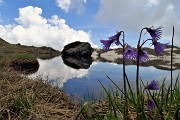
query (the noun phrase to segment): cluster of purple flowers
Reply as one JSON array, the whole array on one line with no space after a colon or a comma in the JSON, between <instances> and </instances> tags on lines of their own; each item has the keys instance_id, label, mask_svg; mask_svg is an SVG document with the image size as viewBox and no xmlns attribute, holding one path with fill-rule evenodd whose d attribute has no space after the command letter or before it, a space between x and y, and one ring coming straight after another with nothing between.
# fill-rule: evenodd
<instances>
[{"instance_id":1,"label":"cluster of purple flowers","mask_svg":"<svg viewBox=\"0 0 180 120\"><path fill-rule=\"evenodd\" d=\"M119 38L121 34L121 32L117 32L117 34L111 37L110 36L108 40L100 40L100 41L103 45L104 50L107 52L110 48L110 47L114 42L117 45L121 44L124 48L123 59L127 61L130 60L137 60L139 57L139 63L145 62L149 60L148 54L147 52L142 50L142 46L145 42L140 46L136 49L138 50L133 49L130 45L126 44L126 45L120 43ZM149 40L152 40L152 44L154 47L155 54L158 56L163 52L166 47L167 47L168 43L161 43L157 41L161 38L162 32L162 27L159 27L155 29L145 27L147 28L143 28L143 30L146 30L150 35L152 39ZM159 90L160 88L160 87L157 81L153 80L150 84L145 87L145 89L152 90ZM152 99L148 99L147 104L147 108L150 110L152 110L157 107L154 100Z\"/></svg>"},{"instance_id":2,"label":"cluster of purple flowers","mask_svg":"<svg viewBox=\"0 0 180 120\"><path fill-rule=\"evenodd\" d=\"M149 28L145 28L150 35L151 35L152 39L152 43L154 46L155 54L158 56L162 53L168 44L169 43L164 44L156 41L159 40L161 37L162 31L162 27L159 27L155 29ZM108 40L101 40L99 41L103 44L103 48L106 52L110 49L110 45L111 47L112 43L115 43L117 45L121 44L120 43L119 38L121 34L119 31L117 34L111 37L110 36ZM137 54L138 54L136 50L133 49L130 45L126 45L124 53L123 52L124 59L128 61L129 60L137 60ZM139 53L139 63L145 62L149 60L148 54L147 52L142 50L142 48L141 46Z\"/></svg>"}]
</instances>

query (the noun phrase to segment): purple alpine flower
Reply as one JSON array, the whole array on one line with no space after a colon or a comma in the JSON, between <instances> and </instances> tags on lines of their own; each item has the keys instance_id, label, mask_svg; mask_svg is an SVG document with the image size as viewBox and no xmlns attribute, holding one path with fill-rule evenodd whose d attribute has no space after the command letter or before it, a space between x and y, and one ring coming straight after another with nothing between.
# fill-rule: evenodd
<instances>
[{"instance_id":1,"label":"purple alpine flower","mask_svg":"<svg viewBox=\"0 0 180 120\"><path fill-rule=\"evenodd\" d=\"M149 60L148 53L147 55L147 51L142 51L144 50L140 49L139 58L139 63L145 62Z\"/></svg>"},{"instance_id":2,"label":"purple alpine flower","mask_svg":"<svg viewBox=\"0 0 180 120\"><path fill-rule=\"evenodd\" d=\"M117 45L121 44L120 43L119 39L120 35L120 33L119 31L116 35L109 37L109 40L100 40L100 41L103 45L103 49L107 52L108 51L110 47L113 42Z\"/></svg>"},{"instance_id":3,"label":"purple alpine flower","mask_svg":"<svg viewBox=\"0 0 180 120\"><path fill-rule=\"evenodd\" d=\"M153 80L154 81L150 81L152 82L144 88L146 89L153 90L159 90L160 88L160 87L157 81Z\"/></svg>"},{"instance_id":4,"label":"purple alpine flower","mask_svg":"<svg viewBox=\"0 0 180 120\"><path fill-rule=\"evenodd\" d=\"M116 45L119 45L120 43L119 39L120 35L120 32L117 32L117 34L113 36L109 37L109 39L114 41Z\"/></svg>"},{"instance_id":5,"label":"purple alpine flower","mask_svg":"<svg viewBox=\"0 0 180 120\"><path fill-rule=\"evenodd\" d=\"M133 59L131 60L136 60L137 54L135 50L133 49L128 45L125 47L125 50L123 54L124 59L127 60L127 61Z\"/></svg>"},{"instance_id":6,"label":"purple alpine flower","mask_svg":"<svg viewBox=\"0 0 180 120\"><path fill-rule=\"evenodd\" d=\"M157 42L157 40L153 40L152 43L154 46L155 54L158 56L163 52L166 47L167 47L168 43L162 44L164 43Z\"/></svg>"},{"instance_id":7,"label":"purple alpine flower","mask_svg":"<svg viewBox=\"0 0 180 120\"><path fill-rule=\"evenodd\" d=\"M159 27L155 29L150 28L146 28L147 31L151 36L153 40L159 40L161 38L162 30L163 27Z\"/></svg>"},{"instance_id":8,"label":"purple alpine flower","mask_svg":"<svg viewBox=\"0 0 180 120\"><path fill-rule=\"evenodd\" d=\"M103 47L104 51L108 51L110 47L113 42L113 40L100 40L100 41L103 45Z\"/></svg>"},{"instance_id":9,"label":"purple alpine flower","mask_svg":"<svg viewBox=\"0 0 180 120\"><path fill-rule=\"evenodd\" d=\"M146 107L150 110L151 110L151 111L157 107L154 101L152 100L148 100L147 103Z\"/></svg>"}]
</instances>

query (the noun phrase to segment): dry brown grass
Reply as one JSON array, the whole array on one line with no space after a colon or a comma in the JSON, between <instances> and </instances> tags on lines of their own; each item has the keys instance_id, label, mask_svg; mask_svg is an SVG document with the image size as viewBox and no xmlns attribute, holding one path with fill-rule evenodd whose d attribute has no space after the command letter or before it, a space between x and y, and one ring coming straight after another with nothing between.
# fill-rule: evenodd
<instances>
[{"instance_id":1,"label":"dry brown grass","mask_svg":"<svg viewBox=\"0 0 180 120\"><path fill-rule=\"evenodd\" d=\"M69 120L73 119L77 112L79 107L78 106L73 100L62 91L55 87L53 87L45 83L40 80L40 81L26 79L23 77L18 73L6 68L6 69L1 68L0 73L0 119L31 119L41 119L43 120L48 119L55 120L59 119L64 120Z\"/></svg>"}]
</instances>

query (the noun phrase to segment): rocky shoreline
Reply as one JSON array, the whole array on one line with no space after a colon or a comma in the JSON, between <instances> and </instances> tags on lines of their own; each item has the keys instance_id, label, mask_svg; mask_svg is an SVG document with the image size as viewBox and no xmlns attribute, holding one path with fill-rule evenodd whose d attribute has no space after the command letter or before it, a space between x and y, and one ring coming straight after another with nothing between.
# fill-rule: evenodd
<instances>
[{"instance_id":1,"label":"rocky shoreline","mask_svg":"<svg viewBox=\"0 0 180 120\"><path fill-rule=\"evenodd\" d=\"M146 62L141 64L141 66L153 66L159 69L171 70L170 69L171 58L170 51L171 50L170 48L166 48L165 51L165 53L158 57L154 55L152 51L150 52L149 57L149 61ZM106 52L102 52L99 50L94 50L94 51L91 56L95 62L96 61L111 62L113 63L122 64L123 57L122 52L122 51L120 48L119 50L115 49L116 50L110 50ZM180 69L180 48L174 48L173 51L173 70L175 70ZM125 63L128 65L134 65L136 64L135 61L129 61Z\"/></svg>"}]
</instances>

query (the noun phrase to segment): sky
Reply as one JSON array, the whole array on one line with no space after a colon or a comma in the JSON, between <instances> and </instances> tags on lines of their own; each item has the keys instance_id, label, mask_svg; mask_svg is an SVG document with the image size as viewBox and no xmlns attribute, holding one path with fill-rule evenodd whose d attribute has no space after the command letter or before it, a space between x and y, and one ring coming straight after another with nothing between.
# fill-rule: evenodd
<instances>
[{"instance_id":1,"label":"sky","mask_svg":"<svg viewBox=\"0 0 180 120\"><path fill-rule=\"evenodd\" d=\"M44 3L44 0L0 0L0 37L10 43L15 44L19 43L23 45L36 46L46 46L51 47L57 50L62 50L65 45L72 42L77 41L88 42L95 48L102 48L100 41L100 39L106 40L111 36L115 35L117 31L125 31L125 42L130 45L135 47L138 41L140 32L142 28L154 26L152 27L156 28L162 25L163 29L162 37L158 42L167 43L171 44L172 34L172 29L174 24L175 30L174 44L180 47L180 33L179 35L180 27L180 13L179 15L180 7L180 0L140 0L136 1L130 0L46 0ZM146 32L144 30L142 37L142 41L150 38L149 34L145 34ZM146 47L150 46L150 41L145 44Z\"/></svg>"}]
</instances>

